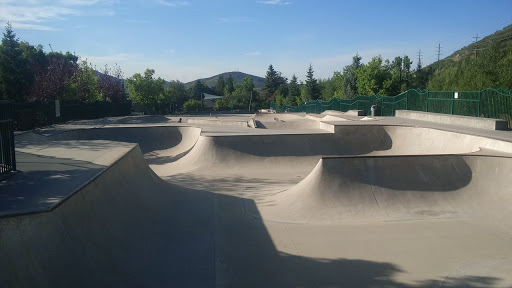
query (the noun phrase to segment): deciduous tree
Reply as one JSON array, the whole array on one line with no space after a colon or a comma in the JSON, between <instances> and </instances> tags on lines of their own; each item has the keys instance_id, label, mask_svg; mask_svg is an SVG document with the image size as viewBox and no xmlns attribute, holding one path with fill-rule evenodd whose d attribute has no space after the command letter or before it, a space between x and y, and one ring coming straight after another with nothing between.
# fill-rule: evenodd
<instances>
[{"instance_id":1,"label":"deciduous tree","mask_svg":"<svg viewBox=\"0 0 512 288\"><path fill-rule=\"evenodd\" d=\"M128 88L129 99L135 103L139 103L149 108L153 108L154 110L158 110L158 104L161 97L164 91L165 84L165 80L161 79L160 77L156 78L153 77L155 70L151 69L146 69L143 75L136 73L131 77L126 79L126 83Z\"/></svg>"}]
</instances>

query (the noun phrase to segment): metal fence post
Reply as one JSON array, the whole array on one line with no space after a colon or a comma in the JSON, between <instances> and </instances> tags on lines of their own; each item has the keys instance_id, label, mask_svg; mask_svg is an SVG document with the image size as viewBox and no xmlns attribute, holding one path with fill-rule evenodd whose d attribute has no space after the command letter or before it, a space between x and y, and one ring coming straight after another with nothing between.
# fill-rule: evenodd
<instances>
[{"instance_id":1,"label":"metal fence post","mask_svg":"<svg viewBox=\"0 0 512 288\"><path fill-rule=\"evenodd\" d=\"M14 120L11 119L10 124L9 122L10 129L10 133L11 145L10 150L11 148L11 154L12 164L11 162L12 167L12 171L16 171L17 170L16 165L15 149L14 132Z\"/></svg>"},{"instance_id":2,"label":"metal fence post","mask_svg":"<svg viewBox=\"0 0 512 288\"><path fill-rule=\"evenodd\" d=\"M454 107L455 99L454 97L456 96L453 96L451 100L451 115L455 114L454 113Z\"/></svg>"},{"instance_id":3,"label":"metal fence post","mask_svg":"<svg viewBox=\"0 0 512 288\"><path fill-rule=\"evenodd\" d=\"M426 108L425 112L428 112L428 105L429 95L429 91L427 91L426 102Z\"/></svg>"},{"instance_id":4,"label":"metal fence post","mask_svg":"<svg viewBox=\"0 0 512 288\"><path fill-rule=\"evenodd\" d=\"M481 91L479 91L478 96L478 113L477 117L480 117L481 113Z\"/></svg>"}]
</instances>

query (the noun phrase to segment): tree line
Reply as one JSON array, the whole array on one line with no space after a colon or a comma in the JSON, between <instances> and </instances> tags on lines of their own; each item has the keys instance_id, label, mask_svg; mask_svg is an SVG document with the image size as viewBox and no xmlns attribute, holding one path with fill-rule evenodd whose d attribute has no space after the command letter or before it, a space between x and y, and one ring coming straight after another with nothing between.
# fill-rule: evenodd
<instances>
[{"instance_id":1,"label":"tree line","mask_svg":"<svg viewBox=\"0 0 512 288\"><path fill-rule=\"evenodd\" d=\"M106 66L98 72L88 62L69 52L45 52L41 45L34 46L18 39L8 22L0 46L0 99L19 101L66 99L76 99L87 102L100 101L123 102L128 100L138 104L154 113L164 113L168 111L196 111L202 109L202 95L209 94L225 96L210 103L209 109L224 110L241 110L267 108L271 102L276 102L279 108L284 104L295 106L307 101L320 99L328 101L335 97L343 99L351 99L359 95L373 95L394 96L411 89L448 90L481 90L487 88L497 88L512 89L512 46L495 41L487 41L491 43L475 57L466 57L443 63L442 67L434 64L423 68L420 61L413 68L413 61L406 55L384 60L381 56L376 56L366 63L362 63L362 57L357 54L353 56L352 63L333 73L332 77L325 79L316 79L312 64L307 68L305 81L299 81L295 73L290 80L285 77L270 64L265 75L264 87L260 90L255 88L252 78L247 77L237 84L231 76L219 76L212 88L198 80L189 87L177 80L167 82L162 78L154 76L156 70L146 69L143 74L137 73L123 81L123 72L119 66Z\"/></svg>"},{"instance_id":2,"label":"tree line","mask_svg":"<svg viewBox=\"0 0 512 288\"><path fill-rule=\"evenodd\" d=\"M497 41L490 41L489 45L478 54L478 56L452 60L440 68L436 63L423 68L420 61L413 70L413 63L407 55L396 57L392 60L384 59L380 56L373 57L368 63L364 64L360 55L353 56L352 63L346 66L340 71L335 71L332 77L325 79L315 79L312 66L307 70L305 82L297 82L297 78L294 74L289 82L270 65L266 75L264 88L262 94L268 102L275 102L279 108L284 104L295 106L308 101L320 99L328 101L335 97L342 99L351 99L359 95L372 95L395 96L410 89L427 89L433 91L478 91L488 88L497 88L512 89L512 45L505 45Z\"/></svg>"},{"instance_id":3,"label":"tree line","mask_svg":"<svg viewBox=\"0 0 512 288\"><path fill-rule=\"evenodd\" d=\"M86 102L107 101L118 103L126 101L127 97L122 81L123 75L122 70L116 65L112 67L106 66L98 72L85 60L81 60L77 55L67 52L45 52L42 45L34 46L27 42L18 39L12 29L11 23L7 23L0 47L0 100L7 100L18 102L42 100L42 101L55 100L68 100L75 99Z\"/></svg>"}]
</instances>

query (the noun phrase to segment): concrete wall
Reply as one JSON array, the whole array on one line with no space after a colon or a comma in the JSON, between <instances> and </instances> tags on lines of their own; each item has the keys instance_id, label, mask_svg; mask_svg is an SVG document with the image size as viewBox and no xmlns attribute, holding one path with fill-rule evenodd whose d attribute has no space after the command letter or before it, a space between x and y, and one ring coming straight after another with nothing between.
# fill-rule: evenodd
<instances>
[{"instance_id":1,"label":"concrete wall","mask_svg":"<svg viewBox=\"0 0 512 288\"><path fill-rule=\"evenodd\" d=\"M418 120L447 124L464 126L483 129L496 130L508 130L508 123L506 120L498 119L485 118L454 115L435 113L417 111L405 110L396 110L396 117Z\"/></svg>"}]
</instances>

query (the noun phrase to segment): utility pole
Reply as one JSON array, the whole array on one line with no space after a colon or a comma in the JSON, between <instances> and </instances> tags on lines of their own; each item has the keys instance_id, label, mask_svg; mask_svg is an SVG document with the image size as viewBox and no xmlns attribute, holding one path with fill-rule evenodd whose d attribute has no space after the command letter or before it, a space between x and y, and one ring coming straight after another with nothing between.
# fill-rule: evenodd
<instances>
[{"instance_id":1,"label":"utility pole","mask_svg":"<svg viewBox=\"0 0 512 288\"><path fill-rule=\"evenodd\" d=\"M479 50L478 47L478 38L479 40L478 32L475 37L471 37L475 39L474 44L475 42L475 47L474 51L475 55L475 61L477 58L477 51Z\"/></svg>"},{"instance_id":2,"label":"utility pole","mask_svg":"<svg viewBox=\"0 0 512 288\"><path fill-rule=\"evenodd\" d=\"M421 59L422 55L421 48L418 53L418 59L417 66L420 70L422 68L421 64L422 65Z\"/></svg>"},{"instance_id":3,"label":"utility pole","mask_svg":"<svg viewBox=\"0 0 512 288\"><path fill-rule=\"evenodd\" d=\"M438 71L440 70L440 61L441 49L443 47L441 47L439 42L437 49L438 49L437 53L437 57Z\"/></svg>"}]
</instances>

